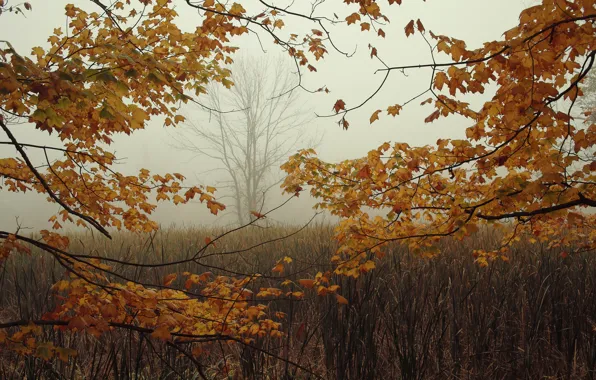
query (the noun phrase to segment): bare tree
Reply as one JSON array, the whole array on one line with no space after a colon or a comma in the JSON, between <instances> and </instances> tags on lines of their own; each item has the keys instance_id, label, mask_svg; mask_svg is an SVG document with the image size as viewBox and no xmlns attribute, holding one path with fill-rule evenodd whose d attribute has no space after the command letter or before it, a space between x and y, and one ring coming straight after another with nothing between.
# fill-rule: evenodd
<instances>
[{"instance_id":1,"label":"bare tree","mask_svg":"<svg viewBox=\"0 0 596 380\"><path fill-rule=\"evenodd\" d=\"M218 110L238 110L234 112L211 112L207 121L197 121L189 117L185 127L175 140L180 148L217 160L219 166L215 170L224 170L228 179L218 184L219 188L227 189L226 197L232 198L233 208L237 217L237 222L242 225L254 218L250 211L263 212L266 207L266 196L269 190L280 183L282 176L279 165L296 148L299 141L305 145L311 146L316 142L314 138L305 140L304 128L313 114L299 105L297 92L291 90L297 80L281 57L274 61L264 58L242 58L234 63L232 79L235 85L229 90L213 85L208 88L208 107Z\"/></svg>"},{"instance_id":2,"label":"bare tree","mask_svg":"<svg viewBox=\"0 0 596 380\"><path fill-rule=\"evenodd\" d=\"M588 116L586 120L587 123L591 123L596 122L596 73L589 73L582 89L584 96L578 100L578 102L583 114L588 113ZM582 119L581 115L579 118Z\"/></svg>"}]
</instances>

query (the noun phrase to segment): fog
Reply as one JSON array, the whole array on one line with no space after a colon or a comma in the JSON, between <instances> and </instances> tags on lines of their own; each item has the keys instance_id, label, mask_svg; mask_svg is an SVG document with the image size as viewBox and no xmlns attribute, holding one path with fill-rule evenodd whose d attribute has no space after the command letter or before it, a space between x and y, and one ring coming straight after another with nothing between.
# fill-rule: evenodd
<instances>
[{"instance_id":1,"label":"fog","mask_svg":"<svg viewBox=\"0 0 596 380\"><path fill-rule=\"evenodd\" d=\"M322 159L333 162L362 156L385 141L406 142L412 145L434 144L438 138L464 138L464 131L468 124L462 119L455 116L426 125L423 120L431 111L431 106L421 107L417 101L407 106L396 119L381 113L380 120L370 126L369 117L373 111L398 103L403 103L428 87L430 70L413 70L392 73L387 83L371 102L347 116L351 126L346 132L337 124L338 118L313 117L316 115L331 115L334 102L341 97L349 107L359 104L378 87L383 75L374 71L382 66L377 60L371 60L368 44L372 43L379 50L379 56L390 66L429 63L431 59L428 46L418 34L406 39L403 27L411 20L420 18L427 30L465 40L470 48L480 46L483 42L500 38L502 33L517 24L520 11L529 5L529 1L510 0L496 1L481 0L431 1L426 2L411 0L398 7L388 7L391 23L383 27L389 37L383 41L374 32L362 33L356 28L339 27L330 30L338 49L355 54L349 58L331 49L329 56L316 64L318 72L304 74L303 85L312 90L325 86L330 90L329 94L311 94L300 90L300 105L313 116L304 130L304 136L322 136L317 151ZM184 174L189 184L211 185L223 178L211 170L215 168L213 160L179 149L176 143L176 129L163 126L163 120L154 117L143 131L116 137L112 150L121 161L115 168L124 173L134 173L144 167L156 173L177 172ZM48 47L47 38L55 27L66 27L66 19L63 13L66 1L29 0L33 9L25 15L3 14L0 19L0 34L22 55L29 54L34 46ZM60 209L58 205L48 203L43 195L35 194L9 193L4 188L0 192L0 230L14 231L17 225L16 216L23 227L48 228L48 217ZM160 203L153 218L163 226L186 226L230 223L234 219L224 216L212 216L203 205L196 203L180 206ZM270 216L269 220L286 223L305 223L313 214L313 200L305 193ZM282 53L265 35L261 36L262 46L252 33L232 42L241 48L238 54L248 57L276 56ZM11 126L20 142L60 146L56 138L35 130L32 125ZM180 17L180 28L191 31L200 20L200 16L183 1L175 0ZM207 114L189 106L183 112L197 122L215 126ZM273 207L287 198L276 187L270 194L267 208ZM315 27L308 22L284 20L288 31ZM0 157L12 157L16 154L12 147L0 146ZM319 12L333 14L333 4L339 6L340 1L333 1ZM483 96L469 99L472 104L480 104L490 96L489 92ZM85 8L95 7L88 1L77 0ZM290 57L285 56L289 67L293 67Z\"/></svg>"}]
</instances>

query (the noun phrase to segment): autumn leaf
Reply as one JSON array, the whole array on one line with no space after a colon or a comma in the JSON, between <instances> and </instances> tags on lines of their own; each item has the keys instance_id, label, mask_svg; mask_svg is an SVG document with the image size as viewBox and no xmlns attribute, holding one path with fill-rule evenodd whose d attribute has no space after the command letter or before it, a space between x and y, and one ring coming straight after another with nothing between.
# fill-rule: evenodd
<instances>
[{"instance_id":1,"label":"autumn leaf","mask_svg":"<svg viewBox=\"0 0 596 380\"><path fill-rule=\"evenodd\" d=\"M387 109L388 116L389 115L394 116L394 117L398 115L402 108L400 105L396 104L397 105L389 106Z\"/></svg>"},{"instance_id":2,"label":"autumn leaf","mask_svg":"<svg viewBox=\"0 0 596 380\"><path fill-rule=\"evenodd\" d=\"M351 15L346 17L346 20L348 25L353 24L360 20L360 14L356 13L352 13Z\"/></svg>"},{"instance_id":3,"label":"autumn leaf","mask_svg":"<svg viewBox=\"0 0 596 380\"><path fill-rule=\"evenodd\" d=\"M406 25L405 30L406 37L409 37L409 35L414 34L414 20L412 20Z\"/></svg>"},{"instance_id":4,"label":"autumn leaf","mask_svg":"<svg viewBox=\"0 0 596 380\"><path fill-rule=\"evenodd\" d=\"M286 24L284 24L283 20L279 19L274 22L274 27L279 29L284 28L282 27Z\"/></svg>"},{"instance_id":5,"label":"autumn leaf","mask_svg":"<svg viewBox=\"0 0 596 380\"><path fill-rule=\"evenodd\" d=\"M84 330L87 326L87 324L83 318L79 316L75 316L69 321L68 326L71 330L72 329L80 331Z\"/></svg>"},{"instance_id":6,"label":"autumn leaf","mask_svg":"<svg viewBox=\"0 0 596 380\"><path fill-rule=\"evenodd\" d=\"M370 56L372 58L376 56L377 56L378 52L376 48L372 46L369 47L371 47L371 51Z\"/></svg>"},{"instance_id":7,"label":"autumn leaf","mask_svg":"<svg viewBox=\"0 0 596 380\"><path fill-rule=\"evenodd\" d=\"M347 130L349 126L349 122L344 118L342 118L341 121L342 126L344 130Z\"/></svg>"},{"instance_id":8,"label":"autumn leaf","mask_svg":"<svg viewBox=\"0 0 596 380\"><path fill-rule=\"evenodd\" d=\"M418 30L420 33L424 33L425 31L425 29L423 25L419 19L416 22L416 26Z\"/></svg>"},{"instance_id":9,"label":"autumn leaf","mask_svg":"<svg viewBox=\"0 0 596 380\"><path fill-rule=\"evenodd\" d=\"M241 4L237 3L233 3L229 11L230 14L235 15L241 15L245 13L246 13L246 11Z\"/></svg>"},{"instance_id":10,"label":"autumn leaf","mask_svg":"<svg viewBox=\"0 0 596 380\"><path fill-rule=\"evenodd\" d=\"M357 178L360 179L366 179L370 178L371 174L371 171L370 166L366 165L365 165L358 171Z\"/></svg>"},{"instance_id":11,"label":"autumn leaf","mask_svg":"<svg viewBox=\"0 0 596 380\"><path fill-rule=\"evenodd\" d=\"M272 270L272 272L275 272L281 274L284 272L284 268L283 263L280 262L279 264L278 262Z\"/></svg>"},{"instance_id":12,"label":"autumn leaf","mask_svg":"<svg viewBox=\"0 0 596 380\"><path fill-rule=\"evenodd\" d=\"M172 336L168 327L162 325L157 328L151 333L151 337L162 340L170 340Z\"/></svg>"},{"instance_id":13,"label":"autumn leaf","mask_svg":"<svg viewBox=\"0 0 596 380\"><path fill-rule=\"evenodd\" d=\"M267 216L264 214L262 214L256 211L251 211L250 213L258 219L264 218Z\"/></svg>"},{"instance_id":14,"label":"autumn leaf","mask_svg":"<svg viewBox=\"0 0 596 380\"><path fill-rule=\"evenodd\" d=\"M382 110L378 109L380 110L376 110L371 116L370 119L370 123L371 125L374 121L379 120L379 115Z\"/></svg>"},{"instance_id":15,"label":"autumn leaf","mask_svg":"<svg viewBox=\"0 0 596 380\"><path fill-rule=\"evenodd\" d=\"M335 295L335 296L339 305L348 305L349 302L348 301L346 298L338 294Z\"/></svg>"},{"instance_id":16,"label":"autumn leaf","mask_svg":"<svg viewBox=\"0 0 596 380\"><path fill-rule=\"evenodd\" d=\"M177 277L177 275L176 273L172 273L165 276L163 280L163 285L165 286L169 286L174 282Z\"/></svg>"},{"instance_id":17,"label":"autumn leaf","mask_svg":"<svg viewBox=\"0 0 596 380\"><path fill-rule=\"evenodd\" d=\"M439 72L435 75L434 82L434 87L439 90L443 90L442 89L444 85L448 80L447 75L443 72Z\"/></svg>"},{"instance_id":18,"label":"autumn leaf","mask_svg":"<svg viewBox=\"0 0 596 380\"><path fill-rule=\"evenodd\" d=\"M345 103L342 99L338 99L340 100L337 100L333 108L336 114L345 109L346 104Z\"/></svg>"},{"instance_id":19,"label":"autumn leaf","mask_svg":"<svg viewBox=\"0 0 596 380\"><path fill-rule=\"evenodd\" d=\"M306 288L313 288L315 283L314 280L310 279L299 279L298 281L300 285Z\"/></svg>"}]
</instances>

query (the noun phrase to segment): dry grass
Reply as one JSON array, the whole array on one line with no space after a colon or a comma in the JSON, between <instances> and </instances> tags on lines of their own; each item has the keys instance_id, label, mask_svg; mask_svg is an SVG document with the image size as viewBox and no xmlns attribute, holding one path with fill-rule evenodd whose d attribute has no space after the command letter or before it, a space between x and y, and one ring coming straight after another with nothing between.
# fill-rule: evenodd
<instances>
[{"instance_id":1,"label":"dry grass","mask_svg":"<svg viewBox=\"0 0 596 380\"><path fill-rule=\"evenodd\" d=\"M483 231L465 244L447 239L442 242L445 254L429 261L412 255L395 245L376 270L358 279L334 278L342 286L341 294L349 300L349 306L338 307L335 298L310 296L302 301L275 300L270 303L271 311L283 311L288 315L283 325L287 337L282 340L262 340L258 344L262 349L305 366L324 379L439 379L596 378L596 260L589 254L564 258L555 250L548 251L539 245L517 245L509 263L497 262L486 268L480 268L473 263L471 248L488 247L497 240L493 232ZM57 345L76 348L80 355L67 363L19 357L8 352L0 353L0 378L97 379L159 379L198 378L192 363L164 345L134 333L114 331L100 338L64 333L48 328L43 334ZM115 268L127 277L145 282L160 282L165 274L180 271L209 271L225 275L227 270L249 273L258 272L273 275L271 269L276 260L284 256L295 258L287 270L298 273L293 279L303 278L330 268L328 260L335 248L330 227L314 225L289 238L262 245L257 244L292 233L292 228L248 229L231 235L218 244L213 252L231 251L256 246L248 252L213 256L201 266L187 264L174 267L142 270L120 267ZM50 257L36 250L30 257L14 256L3 265L0 274L0 321L40 318L55 302L49 287L63 275L63 271ZM217 230L169 229L152 236L121 233L111 241L82 234L71 236L72 250L139 262L165 262L191 256L203 245L206 236L217 236ZM255 349L216 343L209 354L200 359L212 379L226 378L220 369L227 364L234 378L281 379L315 378ZM278 280L264 278L258 286L278 286Z\"/></svg>"}]
</instances>

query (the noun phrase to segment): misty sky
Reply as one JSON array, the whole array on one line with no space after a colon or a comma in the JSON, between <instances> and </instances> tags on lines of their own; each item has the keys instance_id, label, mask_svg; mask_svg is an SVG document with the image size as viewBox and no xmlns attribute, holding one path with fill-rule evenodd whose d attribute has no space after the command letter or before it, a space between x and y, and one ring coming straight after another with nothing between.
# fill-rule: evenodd
<instances>
[{"instance_id":1,"label":"misty sky","mask_svg":"<svg viewBox=\"0 0 596 380\"><path fill-rule=\"evenodd\" d=\"M374 74L381 64L370 58L369 42L378 49L380 57L390 66L427 63L431 62L428 46L418 34L405 38L404 27L410 20L420 18L427 30L465 40L469 47L477 47L485 41L499 39L504 31L516 25L520 11L532 4L532 0L506 0L498 1L480 0L405 0L402 6L387 8L391 23L383 27L389 37L383 41L373 33L361 33L358 28L338 27L330 30L337 45L342 50L356 53L349 59L330 49L330 56L317 64L318 73L308 73L304 79L304 85L312 90L326 85L331 91L330 95L301 93L299 104L305 104L304 111L324 115L331 114L333 105L337 99L342 98L348 107L358 104L374 91L379 84L383 74ZM440 137L464 138L465 121L456 117L427 124L422 121L432 111L431 106L421 107L414 101L395 119L382 113L380 119L371 126L368 121L371 113L377 109L404 102L428 87L430 70L411 70L404 73L394 72L375 100L359 110L349 114L350 129L344 132L337 124L337 118L314 118L305 129L305 136L318 134L324 136L317 150L323 160L334 161L359 157L386 141L400 141L415 145L433 144ZM187 176L189 183L209 185L218 180L217 175L205 172L213 168L213 162L176 148L174 135L176 131L162 126L163 120L155 119L150 121L146 130L116 139L113 150L123 162L116 169L126 173L134 173L142 167L155 172L179 172ZM81 4L84 9L94 9L90 1L30 0L33 10L25 16L8 14L0 15L0 39L9 40L21 55L29 54L34 46L48 47L47 39L54 28L67 26L63 7L70 2ZM14 231L16 224L14 218L18 215L23 226L48 228L47 218L59 209L57 205L48 204L43 196L35 194L15 194L0 190L0 230ZM178 206L160 203L154 218L163 225L189 225L231 222L232 218L217 218L210 215L203 205L197 204ZM294 200L272 216L273 220L295 223L304 222L314 214L311 208L313 201L304 193L298 200ZM262 36L264 52L254 36L248 35L234 41L243 56L278 56L281 50L270 42L270 38ZM11 126L20 142L60 145L55 139L33 129L31 125ZM192 31L201 18L181 0L176 0L181 29ZM307 30L316 26L306 22L284 20L290 33L293 28ZM210 123L207 115L189 107L184 111L196 121ZM321 13L333 14L334 5L344 7L343 2L328 1ZM15 155L14 148L0 145L0 157L11 157ZM278 195L269 203L270 207L284 200ZM482 104L484 98L471 98L471 104ZM437 56L439 61L448 58ZM274 4L285 4L283 0Z\"/></svg>"}]
</instances>

